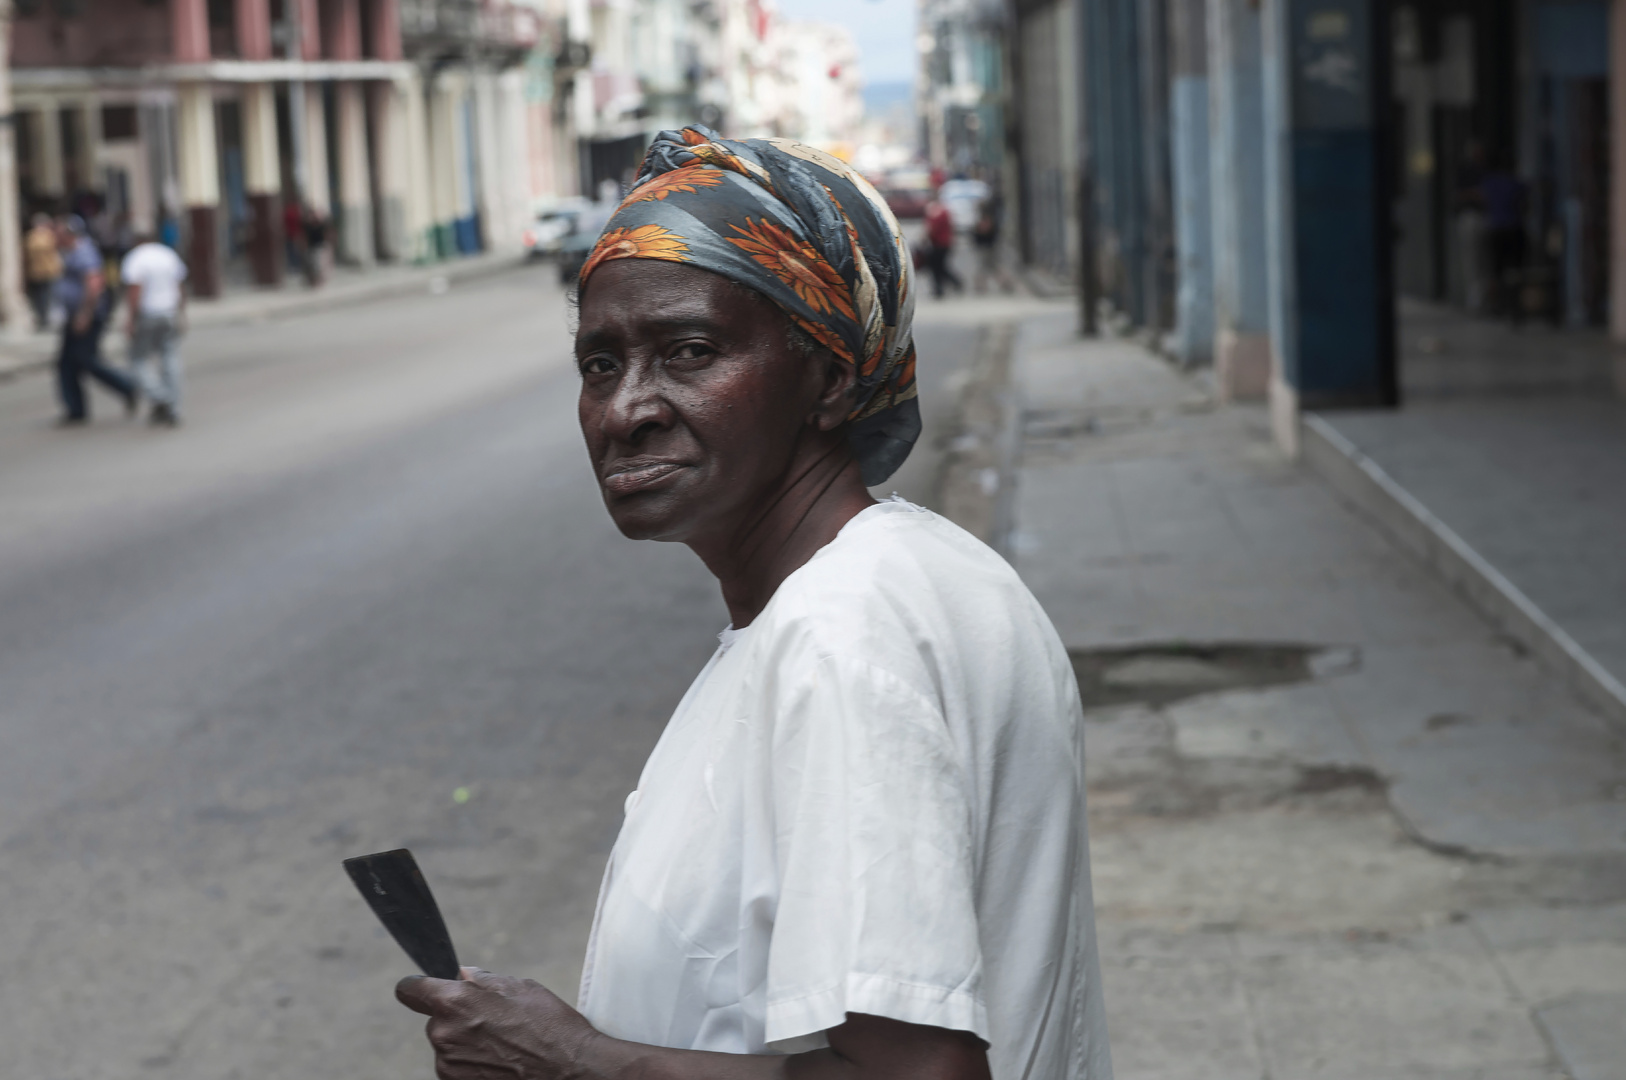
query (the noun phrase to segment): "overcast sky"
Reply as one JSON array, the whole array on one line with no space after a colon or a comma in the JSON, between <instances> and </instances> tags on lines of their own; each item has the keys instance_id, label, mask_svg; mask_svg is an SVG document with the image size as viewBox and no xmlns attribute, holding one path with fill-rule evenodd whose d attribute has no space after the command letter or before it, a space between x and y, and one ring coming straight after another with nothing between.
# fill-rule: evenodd
<instances>
[{"instance_id":1,"label":"overcast sky","mask_svg":"<svg viewBox=\"0 0 1626 1080\"><path fill-rule=\"evenodd\" d=\"M915 30L916 0L779 0L782 17L840 23L851 30L861 51L864 80L869 84L912 80L915 68Z\"/></svg>"}]
</instances>

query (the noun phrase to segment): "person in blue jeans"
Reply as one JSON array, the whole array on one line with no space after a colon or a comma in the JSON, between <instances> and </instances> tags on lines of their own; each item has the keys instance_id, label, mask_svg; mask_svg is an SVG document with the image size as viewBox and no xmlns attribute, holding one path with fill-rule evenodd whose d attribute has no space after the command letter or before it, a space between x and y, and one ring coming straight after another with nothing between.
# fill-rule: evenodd
<instances>
[{"instance_id":1,"label":"person in blue jeans","mask_svg":"<svg viewBox=\"0 0 1626 1080\"><path fill-rule=\"evenodd\" d=\"M88 376L122 399L127 415L134 415L139 397L137 385L129 376L107 365L100 355L100 343L111 308L111 296L106 288L101 252L87 234L84 220L76 215L66 215L57 225L58 246L62 254L63 272L56 286L56 298L65 312L61 346L57 362L58 389L63 410L58 426L78 426L88 423L91 415L83 381Z\"/></svg>"}]
</instances>

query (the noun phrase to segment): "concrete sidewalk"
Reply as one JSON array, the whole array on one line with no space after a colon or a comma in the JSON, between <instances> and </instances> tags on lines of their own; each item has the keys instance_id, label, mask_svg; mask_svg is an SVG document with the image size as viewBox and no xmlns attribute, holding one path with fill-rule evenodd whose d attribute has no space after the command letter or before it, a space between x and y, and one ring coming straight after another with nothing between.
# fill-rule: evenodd
<instances>
[{"instance_id":1,"label":"concrete sidewalk","mask_svg":"<svg viewBox=\"0 0 1626 1080\"><path fill-rule=\"evenodd\" d=\"M1626 457L1626 349L1611 344L1600 331L1528 326L1521 329L1437 307L1405 303L1401 328L1404 406L1397 410L1334 412L1306 417L1302 439L1306 462L1468 598L1508 636L1537 654L1626 733L1626 564L1620 559L1620 537L1626 534L1626 507L1620 464Z\"/></svg>"},{"instance_id":2,"label":"concrete sidewalk","mask_svg":"<svg viewBox=\"0 0 1626 1080\"><path fill-rule=\"evenodd\" d=\"M1605 398L1557 395L1528 398L1493 398L1414 403L1398 411L1329 413L1308 419L1304 441L1306 459L1395 534L1418 549L1516 641L1550 662L1626 733L1626 562L1621 559L1621 538L1626 535L1626 491L1620 464L1626 460L1626 403Z\"/></svg>"},{"instance_id":3,"label":"concrete sidewalk","mask_svg":"<svg viewBox=\"0 0 1626 1080\"><path fill-rule=\"evenodd\" d=\"M1009 550L1072 649L1087 701L1094 858L1110 1023L1120 1080L1264 1077L1620 1080L1626 1067L1626 745L1593 709L1313 474L1277 454L1262 410L1216 407L1204 387L1127 342L1079 342L1066 309L1020 324L1010 366L1022 424Z\"/></svg>"},{"instance_id":4,"label":"concrete sidewalk","mask_svg":"<svg viewBox=\"0 0 1626 1080\"><path fill-rule=\"evenodd\" d=\"M233 291L218 299L193 301L189 306L188 318L191 328L246 324L319 311L331 310L417 292L442 290L451 284L525 266L518 254L503 251L427 265L379 265L363 271L338 267L322 288L312 289L292 275L283 287L274 289L249 288ZM8 329L0 333L0 380L43 370L54 362L59 342L58 332L35 333L27 329ZM126 347L124 335L118 328L123 321L117 318L104 338L103 352L110 360L121 361Z\"/></svg>"}]
</instances>

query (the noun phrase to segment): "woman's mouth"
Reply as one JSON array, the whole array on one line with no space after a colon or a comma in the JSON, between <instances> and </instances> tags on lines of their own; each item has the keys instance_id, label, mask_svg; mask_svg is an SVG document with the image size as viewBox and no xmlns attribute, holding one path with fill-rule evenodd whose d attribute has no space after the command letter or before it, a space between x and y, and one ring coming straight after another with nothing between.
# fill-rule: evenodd
<instances>
[{"instance_id":1,"label":"woman's mouth","mask_svg":"<svg viewBox=\"0 0 1626 1080\"><path fill-rule=\"evenodd\" d=\"M602 487L611 495L625 495L650 488L685 467L681 463L666 461L652 461L638 462L634 461L620 464L602 479Z\"/></svg>"}]
</instances>

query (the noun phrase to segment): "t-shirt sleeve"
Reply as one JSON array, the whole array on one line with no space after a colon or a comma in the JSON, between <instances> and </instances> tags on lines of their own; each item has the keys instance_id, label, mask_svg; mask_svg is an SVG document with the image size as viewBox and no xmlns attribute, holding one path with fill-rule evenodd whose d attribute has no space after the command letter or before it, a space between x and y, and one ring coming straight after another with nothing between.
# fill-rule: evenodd
<instances>
[{"instance_id":1,"label":"t-shirt sleeve","mask_svg":"<svg viewBox=\"0 0 1626 1080\"><path fill-rule=\"evenodd\" d=\"M139 284L144 285L143 264L138 251L133 251L125 255L120 266L120 280L126 284Z\"/></svg>"},{"instance_id":2,"label":"t-shirt sleeve","mask_svg":"<svg viewBox=\"0 0 1626 1080\"><path fill-rule=\"evenodd\" d=\"M810 678L779 693L771 768L779 894L769 949L765 1040L783 1046L841 1024L850 1011L988 1036L974 891L973 818L965 771L938 704L909 682L863 661L825 658Z\"/></svg>"}]
</instances>

